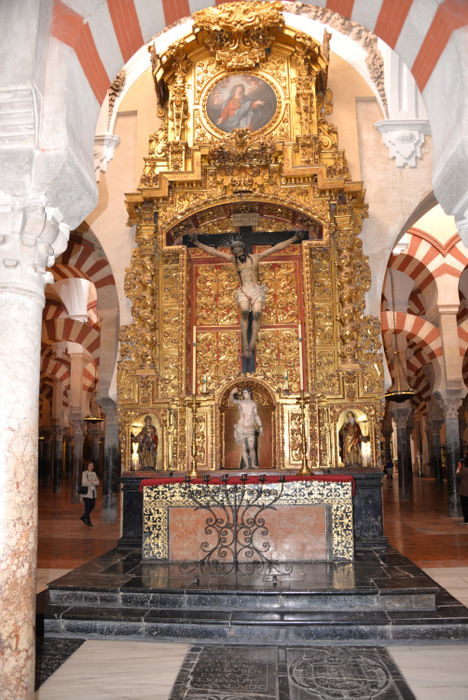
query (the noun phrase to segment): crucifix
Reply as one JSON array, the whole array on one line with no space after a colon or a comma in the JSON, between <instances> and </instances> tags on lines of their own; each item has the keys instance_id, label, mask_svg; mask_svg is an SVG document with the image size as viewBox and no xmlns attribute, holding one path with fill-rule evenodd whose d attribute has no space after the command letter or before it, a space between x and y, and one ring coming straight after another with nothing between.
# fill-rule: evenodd
<instances>
[{"instance_id":1,"label":"crucifix","mask_svg":"<svg viewBox=\"0 0 468 700\"><path fill-rule=\"evenodd\" d=\"M252 243L248 243L248 238L252 238L252 227L241 227L240 235L235 236L231 235L229 243L231 254L226 253L200 241L196 233L191 234L189 238L190 242L211 255L227 260L233 264L237 272L239 280L239 286L236 292L236 299L240 312L240 322L242 349L241 354L243 361L243 371L254 371L254 355L257 337L260 328L261 318L266 296L266 286L259 283L259 265L262 260L282 250L291 244L301 240L307 235L307 231L296 231L293 236L279 242L261 253L251 253ZM273 234L266 234L270 241Z\"/></svg>"}]
</instances>

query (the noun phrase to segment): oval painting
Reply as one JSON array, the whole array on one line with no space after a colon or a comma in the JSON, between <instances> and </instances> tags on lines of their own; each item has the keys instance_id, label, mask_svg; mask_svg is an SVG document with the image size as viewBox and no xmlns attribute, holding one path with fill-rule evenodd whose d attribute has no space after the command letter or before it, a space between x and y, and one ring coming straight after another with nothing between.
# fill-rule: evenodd
<instances>
[{"instance_id":1,"label":"oval painting","mask_svg":"<svg viewBox=\"0 0 468 700\"><path fill-rule=\"evenodd\" d=\"M208 96L206 104L207 115L212 123L221 130L230 133L235 129L248 127L251 131L256 131L264 127L272 118L276 112L277 102L275 93L271 86L264 80L256 76L245 73L240 73L223 79L214 86Z\"/></svg>"}]
</instances>

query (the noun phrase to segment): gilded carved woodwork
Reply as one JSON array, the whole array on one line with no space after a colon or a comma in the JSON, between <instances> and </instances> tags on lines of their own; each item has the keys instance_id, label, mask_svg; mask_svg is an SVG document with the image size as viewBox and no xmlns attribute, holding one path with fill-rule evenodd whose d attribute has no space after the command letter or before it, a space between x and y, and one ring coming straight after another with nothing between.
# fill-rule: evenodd
<instances>
[{"instance_id":1,"label":"gilded carved woodwork","mask_svg":"<svg viewBox=\"0 0 468 700\"><path fill-rule=\"evenodd\" d=\"M224 431L229 390L234 386L251 386L256 402L271 409L272 467L297 469L302 459L299 395L299 322L302 327L308 454L311 467L339 467L337 425L348 405L357 411L369 437L369 460L376 460L383 391L383 375L379 319L365 315L365 295L370 286L370 272L359 237L366 210L363 183L352 181L344 151L339 149L337 128L328 120L333 110L333 96L327 85L329 35L325 35L323 47L311 37L285 25L281 3L233 2L195 13L192 33L176 42L159 56L149 47L161 125L149 137L149 147L138 189L126 197L130 225L136 225L135 246L124 289L132 305L132 323L121 328L118 384L120 429L123 461L130 468L130 424L142 409L160 418L164 449L163 467L184 470L188 469L192 435L190 404L194 373L198 401L196 429L197 462L202 469L222 468L225 456ZM219 236L219 250L229 253L223 238L241 225L252 225L252 233L301 230L307 234L301 245L293 245L260 265L261 282L268 288L257 344L255 374L241 375L238 307L234 299L238 280L232 262L208 258L203 250L186 247L188 234ZM228 98L242 84L243 93L262 90L256 116L253 107L249 125L227 127L222 116ZM264 239L253 251L265 250Z\"/></svg>"},{"instance_id":2,"label":"gilded carved woodwork","mask_svg":"<svg viewBox=\"0 0 468 700\"><path fill-rule=\"evenodd\" d=\"M224 69L230 71L254 67L258 63L266 60L269 51L275 39L274 30L281 30L284 26L284 21L281 2L264 3L255 1L246 3L236 3L232 5L220 8L208 8L194 14L194 30L204 30L204 42L217 63Z\"/></svg>"}]
</instances>

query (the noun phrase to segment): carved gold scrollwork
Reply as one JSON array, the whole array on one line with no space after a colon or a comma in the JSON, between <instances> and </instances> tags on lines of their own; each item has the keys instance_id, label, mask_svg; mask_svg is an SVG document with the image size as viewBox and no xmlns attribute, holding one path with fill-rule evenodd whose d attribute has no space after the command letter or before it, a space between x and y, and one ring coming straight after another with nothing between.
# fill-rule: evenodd
<instances>
[{"instance_id":1,"label":"carved gold scrollwork","mask_svg":"<svg viewBox=\"0 0 468 700\"><path fill-rule=\"evenodd\" d=\"M231 70L254 67L258 63L265 60L274 40L273 30L278 30L284 28L284 21L281 2L266 3L253 1L229 4L216 8L209 8L194 13L194 30L205 30L204 42L207 47L215 58L216 62L227 70Z\"/></svg>"},{"instance_id":2,"label":"carved gold scrollwork","mask_svg":"<svg viewBox=\"0 0 468 700\"><path fill-rule=\"evenodd\" d=\"M334 343L333 328L334 328L333 309L331 306L317 305L315 309L315 322L316 342L319 344L330 345Z\"/></svg>"},{"instance_id":3,"label":"carved gold scrollwork","mask_svg":"<svg viewBox=\"0 0 468 700\"><path fill-rule=\"evenodd\" d=\"M299 391L299 348L297 330L278 330L262 329L258 335L257 348L257 371L259 375L265 377L278 392L284 387L285 373L287 372L290 389L294 391Z\"/></svg>"},{"instance_id":4,"label":"carved gold scrollwork","mask_svg":"<svg viewBox=\"0 0 468 700\"><path fill-rule=\"evenodd\" d=\"M235 293L237 286L237 276L233 265L214 265L198 265L196 271L196 289L197 309L196 313L197 325L222 326L238 324L238 309L235 300Z\"/></svg>"},{"instance_id":5,"label":"carved gold scrollwork","mask_svg":"<svg viewBox=\"0 0 468 700\"><path fill-rule=\"evenodd\" d=\"M290 460L291 464L300 464L302 460L302 424L301 413L298 411L292 411L289 416L290 420L289 425L290 453Z\"/></svg>"},{"instance_id":6,"label":"carved gold scrollwork","mask_svg":"<svg viewBox=\"0 0 468 700\"><path fill-rule=\"evenodd\" d=\"M209 331L197 333L197 371L198 391L203 389L202 379L205 375L210 393L217 391L222 383L227 379L236 375L239 370L239 333L235 331Z\"/></svg>"},{"instance_id":7,"label":"carved gold scrollwork","mask_svg":"<svg viewBox=\"0 0 468 700\"><path fill-rule=\"evenodd\" d=\"M266 263L262 264L260 269L262 281L267 287L267 294L264 312L264 324L282 324L297 323L298 318L297 307L298 300L297 279L297 267L295 263L283 263Z\"/></svg>"},{"instance_id":8,"label":"carved gold scrollwork","mask_svg":"<svg viewBox=\"0 0 468 700\"><path fill-rule=\"evenodd\" d=\"M340 394L338 372L337 374L335 363L335 354L333 350L321 351L317 352L316 369L316 382L317 390L328 395L335 395Z\"/></svg>"}]
</instances>

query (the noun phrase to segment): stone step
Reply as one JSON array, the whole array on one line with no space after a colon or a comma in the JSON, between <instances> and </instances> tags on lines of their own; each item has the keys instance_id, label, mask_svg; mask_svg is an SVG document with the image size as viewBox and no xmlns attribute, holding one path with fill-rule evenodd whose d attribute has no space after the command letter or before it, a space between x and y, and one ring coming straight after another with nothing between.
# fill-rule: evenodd
<instances>
[{"instance_id":1,"label":"stone step","mask_svg":"<svg viewBox=\"0 0 468 700\"><path fill-rule=\"evenodd\" d=\"M345 611L388 610L434 610L436 597L439 588L435 586L399 588L399 590L373 587L367 590L318 591L300 592L283 591L279 592L271 591L253 592L249 591L212 591L192 590L180 591L160 590L156 591L120 590L89 590L62 588L53 585L49 587L50 604L61 606L75 606L83 605L104 608L122 607L127 609L170 608L174 609L203 610L283 611L328 611L341 610Z\"/></svg>"},{"instance_id":2,"label":"stone step","mask_svg":"<svg viewBox=\"0 0 468 700\"><path fill-rule=\"evenodd\" d=\"M468 612L461 613L460 606L445 607L443 615L438 611L300 611L276 612L229 610L183 610L179 608L141 608L137 609L124 607L100 608L85 606L60 607L55 605L42 612L42 619L45 636L83 637L90 638L104 637L165 640L182 639L188 642L202 641L207 642L216 640L242 644L276 644L281 642L294 643L317 640L384 642L411 640L468 640Z\"/></svg>"}]
</instances>

